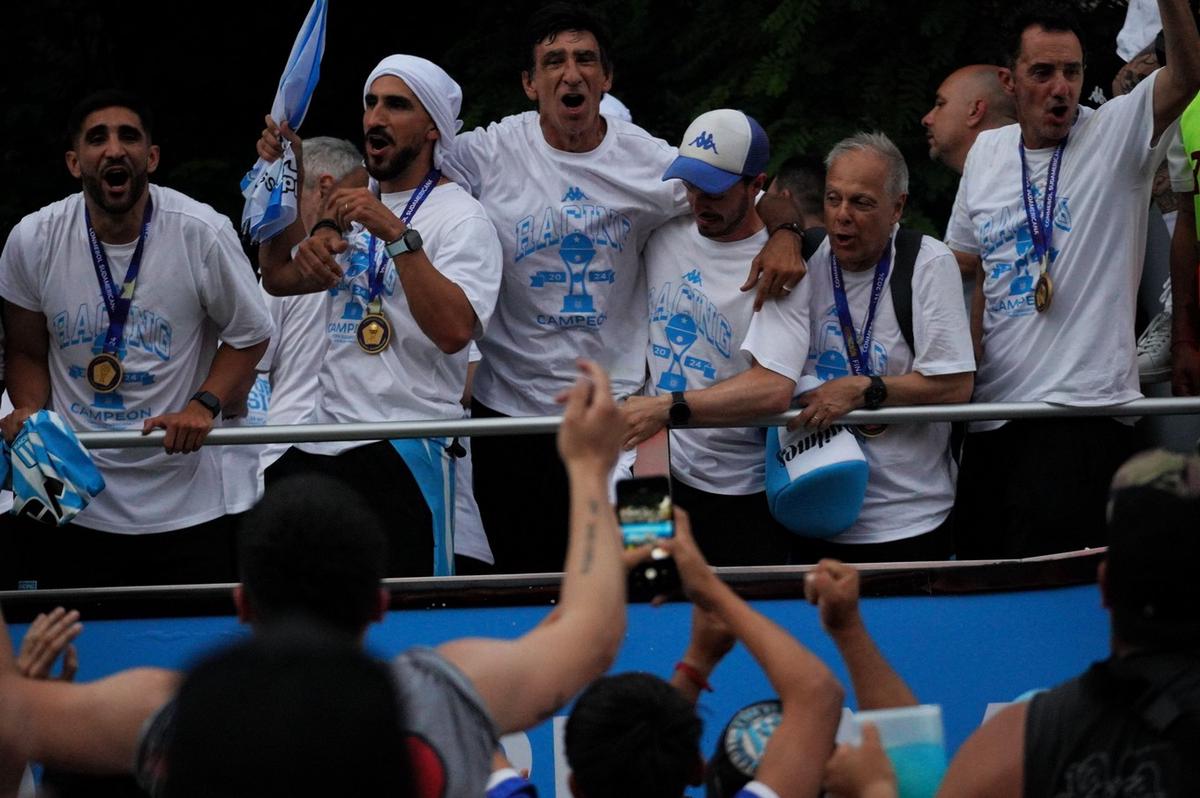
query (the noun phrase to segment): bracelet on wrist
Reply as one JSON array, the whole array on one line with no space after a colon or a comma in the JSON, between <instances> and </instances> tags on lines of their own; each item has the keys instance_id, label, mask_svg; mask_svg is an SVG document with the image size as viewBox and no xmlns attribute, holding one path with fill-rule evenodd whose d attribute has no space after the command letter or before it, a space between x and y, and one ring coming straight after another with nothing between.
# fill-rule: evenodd
<instances>
[{"instance_id":1,"label":"bracelet on wrist","mask_svg":"<svg viewBox=\"0 0 1200 798\"><path fill-rule=\"evenodd\" d=\"M680 661L675 664L674 669L680 672L699 689L709 692L715 692L709 682L701 673L697 668L686 662Z\"/></svg>"},{"instance_id":2,"label":"bracelet on wrist","mask_svg":"<svg viewBox=\"0 0 1200 798\"><path fill-rule=\"evenodd\" d=\"M804 232L800 225L794 222L787 222L780 224L769 230L769 236L773 235L781 230L787 230L792 232L799 236L802 241L805 237Z\"/></svg>"},{"instance_id":3,"label":"bracelet on wrist","mask_svg":"<svg viewBox=\"0 0 1200 798\"><path fill-rule=\"evenodd\" d=\"M326 228L333 230L340 235L343 231L337 221L331 218L322 218L315 223L309 233L310 237L316 234L317 231L321 229Z\"/></svg>"}]
</instances>

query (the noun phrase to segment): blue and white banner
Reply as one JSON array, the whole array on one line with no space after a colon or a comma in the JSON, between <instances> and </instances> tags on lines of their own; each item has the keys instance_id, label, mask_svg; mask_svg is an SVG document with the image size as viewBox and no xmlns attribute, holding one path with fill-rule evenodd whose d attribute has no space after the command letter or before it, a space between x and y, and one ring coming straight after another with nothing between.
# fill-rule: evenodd
<instances>
[{"instance_id":1,"label":"blue and white banner","mask_svg":"<svg viewBox=\"0 0 1200 798\"><path fill-rule=\"evenodd\" d=\"M104 479L71 429L65 425L59 416L51 411L41 410L27 418L10 447L4 446L4 460L3 470L7 470L11 463L13 501L12 514L28 516L44 523L62 526L71 521L105 486Z\"/></svg>"},{"instance_id":2,"label":"blue and white banner","mask_svg":"<svg viewBox=\"0 0 1200 798\"><path fill-rule=\"evenodd\" d=\"M260 158L242 180L241 191L246 200L242 217L242 230L256 243L271 239L292 224L298 214L297 191L298 168L289 143L284 140L282 157L270 164ZM297 130L303 122L319 77L319 69L324 50L327 12L327 0L315 0L295 41L272 105L271 116L279 124L286 120L291 130Z\"/></svg>"}]
</instances>

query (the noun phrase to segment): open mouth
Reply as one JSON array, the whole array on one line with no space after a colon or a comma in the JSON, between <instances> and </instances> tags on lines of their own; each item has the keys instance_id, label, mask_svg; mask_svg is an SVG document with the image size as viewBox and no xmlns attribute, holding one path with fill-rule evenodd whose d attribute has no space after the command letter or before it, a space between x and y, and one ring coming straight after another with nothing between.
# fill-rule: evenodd
<instances>
[{"instance_id":1,"label":"open mouth","mask_svg":"<svg viewBox=\"0 0 1200 798\"><path fill-rule=\"evenodd\" d=\"M129 170L124 167L112 167L103 172L102 179L105 184L112 188L120 188L125 186L129 181L131 176Z\"/></svg>"},{"instance_id":2,"label":"open mouth","mask_svg":"<svg viewBox=\"0 0 1200 798\"><path fill-rule=\"evenodd\" d=\"M575 93L570 93L563 95L562 100L563 104L572 109L578 108L583 105L585 99L583 95Z\"/></svg>"},{"instance_id":3,"label":"open mouth","mask_svg":"<svg viewBox=\"0 0 1200 798\"><path fill-rule=\"evenodd\" d=\"M1061 124L1067 121L1069 114L1069 109L1067 105L1056 105L1051 107L1049 112L1056 122Z\"/></svg>"},{"instance_id":4,"label":"open mouth","mask_svg":"<svg viewBox=\"0 0 1200 798\"><path fill-rule=\"evenodd\" d=\"M366 144L370 150L377 151L381 150L392 144L391 137L384 133L379 131L370 131L365 137Z\"/></svg>"}]
</instances>

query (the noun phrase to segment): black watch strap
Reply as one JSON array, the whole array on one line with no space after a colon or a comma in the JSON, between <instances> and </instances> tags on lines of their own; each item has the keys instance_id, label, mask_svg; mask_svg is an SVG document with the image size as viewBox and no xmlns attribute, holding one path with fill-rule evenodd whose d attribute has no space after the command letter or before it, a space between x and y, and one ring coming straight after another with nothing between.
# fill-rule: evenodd
<instances>
[{"instance_id":1,"label":"black watch strap","mask_svg":"<svg viewBox=\"0 0 1200 798\"><path fill-rule=\"evenodd\" d=\"M320 229L327 228L335 231L340 235L342 232L341 228L337 222L331 218L322 218L315 223L309 233L310 238Z\"/></svg>"},{"instance_id":2,"label":"black watch strap","mask_svg":"<svg viewBox=\"0 0 1200 798\"><path fill-rule=\"evenodd\" d=\"M879 409L887 397L887 388L881 377L876 375L870 375L870 384L864 391L864 407L869 410L875 410Z\"/></svg>"},{"instance_id":3,"label":"black watch strap","mask_svg":"<svg viewBox=\"0 0 1200 798\"><path fill-rule=\"evenodd\" d=\"M803 240L805 236L804 231L800 224L793 222L785 222L774 227L770 232L771 235L781 230L788 230L798 235Z\"/></svg>"},{"instance_id":4,"label":"black watch strap","mask_svg":"<svg viewBox=\"0 0 1200 798\"><path fill-rule=\"evenodd\" d=\"M691 411L690 407L687 403L683 391L675 391L671 393L672 401L669 411L669 419L671 426L686 426L690 421L691 415Z\"/></svg>"},{"instance_id":5,"label":"black watch strap","mask_svg":"<svg viewBox=\"0 0 1200 798\"><path fill-rule=\"evenodd\" d=\"M210 392L201 390L195 393L191 398L192 401L197 401L212 413L212 417L216 418L221 412L221 403L218 397Z\"/></svg>"}]
</instances>

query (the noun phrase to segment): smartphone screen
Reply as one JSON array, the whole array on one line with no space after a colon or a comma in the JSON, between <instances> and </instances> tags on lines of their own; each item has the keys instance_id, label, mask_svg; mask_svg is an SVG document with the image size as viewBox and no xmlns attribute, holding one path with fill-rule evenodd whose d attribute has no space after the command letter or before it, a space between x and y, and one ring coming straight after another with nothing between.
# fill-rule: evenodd
<instances>
[{"instance_id":1,"label":"smartphone screen","mask_svg":"<svg viewBox=\"0 0 1200 798\"><path fill-rule=\"evenodd\" d=\"M658 539L674 537L673 511L668 478L664 476L624 479L617 482L617 512L622 532L623 541L626 548L634 548L651 543Z\"/></svg>"}]
</instances>

